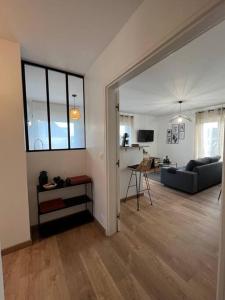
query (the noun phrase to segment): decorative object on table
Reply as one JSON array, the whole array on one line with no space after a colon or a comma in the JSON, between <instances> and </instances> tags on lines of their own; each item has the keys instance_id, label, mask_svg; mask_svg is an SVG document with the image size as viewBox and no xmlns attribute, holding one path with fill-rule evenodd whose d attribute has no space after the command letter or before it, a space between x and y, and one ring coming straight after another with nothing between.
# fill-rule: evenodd
<instances>
[{"instance_id":1,"label":"decorative object on table","mask_svg":"<svg viewBox=\"0 0 225 300\"><path fill-rule=\"evenodd\" d=\"M166 155L167 156L163 159L163 163L166 164L170 164L170 160L168 156Z\"/></svg>"},{"instance_id":2,"label":"decorative object on table","mask_svg":"<svg viewBox=\"0 0 225 300\"><path fill-rule=\"evenodd\" d=\"M47 171L41 171L39 177L39 185L42 186L48 183L48 175Z\"/></svg>"},{"instance_id":3,"label":"decorative object on table","mask_svg":"<svg viewBox=\"0 0 225 300\"><path fill-rule=\"evenodd\" d=\"M49 182L51 183L44 184L43 187L45 190L49 190L54 189L57 185L57 184L53 182Z\"/></svg>"},{"instance_id":4,"label":"decorative object on table","mask_svg":"<svg viewBox=\"0 0 225 300\"><path fill-rule=\"evenodd\" d=\"M143 159L149 159L150 157L148 151L146 151L143 147Z\"/></svg>"},{"instance_id":5,"label":"decorative object on table","mask_svg":"<svg viewBox=\"0 0 225 300\"><path fill-rule=\"evenodd\" d=\"M80 114L80 110L79 108L75 106L75 98L78 96L75 94L72 95L74 101L74 105L70 110L70 119L73 120L79 120L81 115Z\"/></svg>"},{"instance_id":6,"label":"decorative object on table","mask_svg":"<svg viewBox=\"0 0 225 300\"><path fill-rule=\"evenodd\" d=\"M71 179L70 178L66 178L65 182L66 186L70 186L71 184Z\"/></svg>"},{"instance_id":7,"label":"decorative object on table","mask_svg":"<svg viewBox=\"0 0 225 300\"><path fill-rule=\"evenodd\" d=\"M65 183L65 181L59 176L55 177L54 176L53 180L57 185L59 187L63 187Z\"/></svg>"},{"instance_id":8,"label":"decorative object on table","mask_svg":"<svg viewBox=\"0 0 225 300\"><path fill-rule=\"evenodd\" d=\"M128 133L124 133L124 134L122 138L122 147L125 147L129 145L129 134Z\"/></svg>"},{"instance_id":9,"label":"decorative object on table","mask_svg":"<svg viewBox=\"0 0 225 300\"><path fill-rule=\"evenodd\" d=\"M51 200L40 203L40 213L43 214L56 210L64 208L65 206L64 202L62 198L57 198L55 199L51 199Z\"/></svg>"},{"instance_id":10,"label":"decorative object on table","mask_svg":"<svg viewBox=\"0 0 225 300\"><path fill-rule=\"evenodd\" d=\"M83 176L77 176L69 177L70 180L70 184L73 185L85 184L93 182L92 181L92 180L89 176L85 175L81 175Z\"/></svg>"},{"instance_id":11,"label":"decorative object on table","mask_svg":"<svg viewBox=\"0 0 225 300\"><path fill-rule=\"evenodd\" d=\"M184 101L180 100L178 101L179 107L179 113L175 115L171 118L169 122L172 123L176 122L176 123L180 124L181 123L185 120L190 121L188 122L192 122L191 118L184 114L182 112L181 106L183 102Z\"/></svg>"}]
</instances>

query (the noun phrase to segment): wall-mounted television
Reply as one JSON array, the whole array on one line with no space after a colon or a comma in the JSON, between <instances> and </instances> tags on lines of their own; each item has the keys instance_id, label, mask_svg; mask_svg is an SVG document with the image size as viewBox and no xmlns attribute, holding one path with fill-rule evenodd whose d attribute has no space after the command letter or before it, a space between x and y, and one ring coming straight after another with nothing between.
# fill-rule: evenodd
<instances>
[{"instance_id":1,"label":"wall-mounted television","mask_svg":"<svg viewBox=\"0 0 225 300\"><path fill-rule=\"evenodd\" d=\"M140 142L153 142L154 140L154 130L138 130L137 135L137 141Z\"/></svg>"}]
</instances>

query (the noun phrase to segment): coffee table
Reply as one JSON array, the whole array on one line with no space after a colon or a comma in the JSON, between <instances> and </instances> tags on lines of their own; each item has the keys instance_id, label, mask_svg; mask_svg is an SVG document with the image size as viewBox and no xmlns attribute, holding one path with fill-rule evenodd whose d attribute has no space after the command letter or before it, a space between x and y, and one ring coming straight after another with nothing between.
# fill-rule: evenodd
<instances>
[{"instance_id":1,"label":"coffee table","mask_svg":"<svg viewBox=\"0 0 225 300\"><path fill-rule=\"evenodd\" d=\"M158 171L156 172L160 172L160 168L165 167L173 167L177 168L177 162L166 163L160 162L158 164L158 168L155 168L155 172Z\"/></svg>"}]
</instances>

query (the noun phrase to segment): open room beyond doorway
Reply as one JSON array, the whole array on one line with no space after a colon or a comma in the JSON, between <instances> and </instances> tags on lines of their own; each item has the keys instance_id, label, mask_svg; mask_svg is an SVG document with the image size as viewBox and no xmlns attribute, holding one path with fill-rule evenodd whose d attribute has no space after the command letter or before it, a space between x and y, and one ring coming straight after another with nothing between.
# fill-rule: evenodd
<instances>
[{"instance_id":1,"label":"open room beyond doorway","mask_svg":"<svg viewBox=\"0 0 225 300\"><path fill-rule=\"evenodd\" d=\"M111 136L116 133L116 126L112 132L113 125L117 121L118 126L121 120L120 132L117 126L117 145L124 143L122 148L117 147L117 156L112 149L108 149L108 154L115 162L120 156L120 174L122 173L120 181L120 192L118 189L119 183L115 179L109 189L111 195L118 195L117 208L112 204L109 197L109 208L121 218L122 230L127 227L126 223L129 219L128 227L132 229L133 234L141 231L145 221L154 229L150 215L154 215L155 209L159 209L157 222L170 211L165 205L161 215L162 201L159 206L160 200L172 194L172 198L177 194L182 198L181 202L173 203L171 208L175 214L182 214L184 223L189 220L185 211L187 207L190 215L196 217L196 221L203 225L196 213L200 212L206 217L210 207L217 207L217 222L220 210L218 200L220 193L222 174L223 146L224 141L221 133L224 129L220 121L224 114L225 99L223 94L224 86L222 81L224 70L219 62L209 57L204 57L200 51L194 59L194 54L199 41L203 42L204 53L213 54L214 47L218 49L214 39L210 43L211 47L204 46L204 39L208 41L207 35L215 33L217 37L223 34L224 22L205 33L182 48L172 43L176 52L172 51L169 44L167 53L175 52L168 56L162 51L161 61L155 54L156 59L152 58L145 64L154 65L149 69L142 67L131 75L126 76L109 89L108 106L108 116L111 107L113 110L119 98L119 112L117 116L108 118L108 128L111 128ZM134 192L127 196L127 189L130 173L126 166L139 164L143 158L143 152L161 164L153 167L155 173L161 174L161 169L165 169L169 174L164 177L163 181L159 178L150 182L153 209L146 197L139 197L140 203L140 212L136 210L136 200L128 200L120 206L120 200L135 196L138 186L134 181ZM190 172L186 166L190 160L209 157L209 160L195 162L206 169L209 174L217 174L208 183L200 176L190 180L197 181L182 185L182 181L186 181L184 173L193 172L194 166ZM217 266L218 250L218 238L219 222L207 229L214 233L207 242L213 242L215 263ZM168 225L164 229L170 237L175 237L168 241L169 252L172 260L178 258L170 246L176 243L176 235ZM179 187L170 182L174 172L179 175L183 176ZM140 136L142 130L148 130L148 139L149 147L145 147ZM212 203L206 202L202 205L194 208L191 204L199 204L205 196L206 192L210 193L205 197ZM223 50L221 48L214 55L224 60ZM204 241L197 235L201 232L196 229L196 236L192 235L195 241ZM199 289L202 281L211 281L207 276L195 284ZM170 122L178 115L182 114L182 121ZM200 258L195 258L200 266L204 255L200 250ZM107 170L112 171L111 176L119 172L109 165ZM183 54L171 64L170 59L183 52ZM173 165L169 165L163 160L167 155ZM153 248L163 247L161 241L157 241ZM115 227L112 220L108 228L113 231ZM216 279L217 268L210 269ZM197 72L197 63L202 64L202 69ZM177 125L177 134L174 139L174 125ZM190 243L190 240L184 238L183 251L186 243ZM185 53L186 49L193 51L188 57ZM159 79L160 67L164 76ZM180 227L180 239L187 228L183 232ZM178 146L178 152L174 153L173 148ZM161 191L157 196L154 188ZM216 280L214 280L214 291L216 290ZM167 62L167 72L163 69ZM178 101L182 101L180 111ZM157 181L163 182L166 188ZM185 208L180 210L181 203ZM144 76L149 72L148 76L143 80ZM203 79L203 73L208 74ZM165 81L166 75L170 81ZM211 142L206 138L211 136ZM189 78L192 72L194 77ZM180 225L175 222L175 227ZM185 75L182 79L182 71ZM123 99L129 99L126 103ZM215 135L218 139L212 139ZM113 144L111 140L110 144L111 148ZM178 254L181 255L181 248ZM114 98L114 103L110 102ZM164 99L164 103L160 99ZM136 160L132 159L136 156ZM191 222L195 222L193 218Z\"/></svg>"}]
</instances>

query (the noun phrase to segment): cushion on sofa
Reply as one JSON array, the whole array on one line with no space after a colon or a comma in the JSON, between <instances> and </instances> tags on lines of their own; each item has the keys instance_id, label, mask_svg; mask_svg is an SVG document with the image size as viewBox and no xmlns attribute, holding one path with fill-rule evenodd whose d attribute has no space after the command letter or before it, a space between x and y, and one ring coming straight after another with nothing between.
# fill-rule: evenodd
<instances>
[{"instance_id":1,"label":"cushion on sofa","mask_svg":"<svg viewBox=\"0 0 225 300\"><path fill-rule=\"evenodd\" d=\"M167 169L168 174L169 173L176 174L177 169L173 167L171 167Z\"/></svg>"},{"instance_id":2,"label":"cushion on sofa","mask_svg":"<svg viewBox=\"0 0 225 300\"><path fill-rule=\"evenodd\" d=\"M219 155L213 157L209 157L211 163L218 162L220 160L221 156Z\"/></svg>"},{"instance_id":3,"label":"cushion on sofa","mask_svg":"<svg viewBox=\"0 0 225 300\"><path fill-rule=\"evenodd\" d=\"M186 171L193 171L193 170L195 167L205 165L211 163L211 158L206 157L204 158L203 158L195 160L190 160L186 166Z\"/></svg>"}]
</instances>

